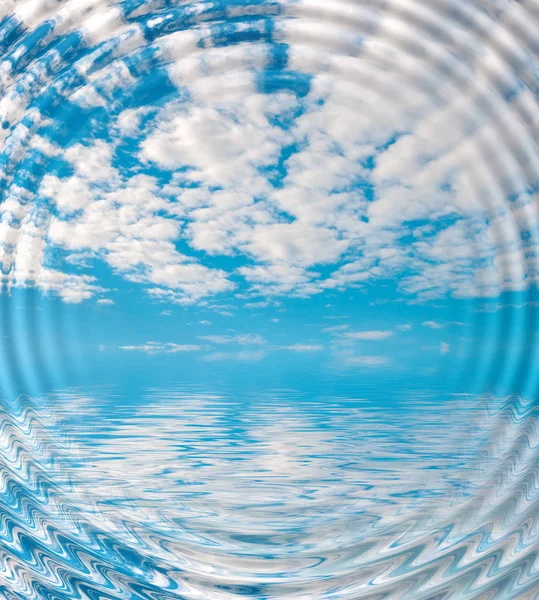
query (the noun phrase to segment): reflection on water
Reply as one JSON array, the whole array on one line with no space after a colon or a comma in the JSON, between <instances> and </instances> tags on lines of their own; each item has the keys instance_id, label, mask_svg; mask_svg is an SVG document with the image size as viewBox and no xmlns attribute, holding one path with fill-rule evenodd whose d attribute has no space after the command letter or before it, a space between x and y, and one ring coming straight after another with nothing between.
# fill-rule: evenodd
<instances>
[{"instance_id":1,"label":"reflection on water","mask_svg":"<svg viewBox=\"0 0 539 600\"><path fill-rule=\"evenodd\" d=\"M345 398L297 399L291 391L240 399L196 392L152 390L145 404L127 409L104 394L59 394L50 411L36 410L28 400L20 399L3 414L3 550L0 578L9 589L8 598L362 598L440 599L445 598L535 598L539 590L537 509L537 455L539 432L536 407L519 398L471 400L462 396L439 403L421 399L405 408L378 407L365 400Z\"/></svg>"}]
</instances>

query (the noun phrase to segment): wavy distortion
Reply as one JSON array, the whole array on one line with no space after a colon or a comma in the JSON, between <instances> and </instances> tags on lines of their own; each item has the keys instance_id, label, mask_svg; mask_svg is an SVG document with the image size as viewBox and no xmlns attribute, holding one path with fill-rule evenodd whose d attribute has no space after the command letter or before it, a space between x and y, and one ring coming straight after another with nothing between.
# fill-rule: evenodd
<instances>
[{"instance_id":1,"label":"wavy distortion","mask_svg":"<svg viewBox=\"0 0 539 600\"><path fill-rule=\"evenodd\" d=\"M0 595L7 599L138 599L533 600L539 598L539 438L536 331L539 161L539 4L534 0L274 0L0 0L0 245L2 300L0 451ZM231 318L230 307L212 299L233 293L256 309L279 305L275 297L310 298L387 281L413 303L462 299L476 320L448 368L453 386L483 399L473 405L457 395L437 406L410 400L406 412L338 397L294 404L291 392L241 402L218 396L168 392L113 418L109 404L57 392L82 375L99 380L84 357L96 334L74 308L93 298L99 308L110 306L122 282L145 298L183 308L201 305ZM121 341L117 352L167 358L199 352L210 367L226 359L253 365L270 353L315 354L324 348L318 341L268 344L259 334L231 333L198 336L192 343ZM337 367L380 370L393 365L385 354L358 354L354 347L411 332L411 323L358 332L337 321L324 329ZM457 343L444 341L419 347L451 361ZM508 317L498 317L507 305L481 304L504 294L521 294ZM433 332L465 326L459 315L443 323L421 319ZM44 410L28 399L38 389L55 397ZM126 330L138 318L128 308ZM87 417L72 425L77 408ZM237 352L220 351L235 343Z\"/></svg>"},{"instance_id":2,"label":"wavy distortion","mask_svg":"<svg viewBox=\"0 0 539 600\"><path fill-rule=\"evenodd\" d=\"M260 486L260 463L254 464L249 478L237 477L234 496L220 485L232 476L225 456L215 467L226 474L209 479L206 494L189 494L180 508L160 504L139 489L134 513L122 505L106 508L110 487L104 496L105 505L96 504L96 486L112 473L102 466L98 473L82 472L88 488L76 489L76 468L55 441L51 416L38 412L24 398L6 408L2 418L2 591L6 598L218 598L241 597L276 598L535 598L538 588L536 515L538 503L537 466L539 424L536 407L514 396L503 403L491 399L472 410L457 403L450 408L476 422L477 447L448 461L447 446L456 444L451 436L437 453L430 448L430 475L419 479L426 457L417 456L416 474L410 463L396 466L392 461L407 455L393 440L384 453L382 440L377 455L362 459L356 443L353 455L360 464L353 477L341 467L347 457L340 447L334 457L342 464L325 475L338 488L339 508L319 472L328 469L320 458L312 457L314 477L308 484L309 469L304 469L296 482L293 465L269 467L267 455L261 457L275 478ZM439 429L439 422L413 423L417 437L432 436L432 425ZM310 492L293 499L293 488L301 481ZM446 470L451 481L440 484L435 469ZM283 428L298 426L291 415L283 416ZM368 412L360 411L362 428L369 424ZM312 448L330 449L319 439L314 439ZM71 481L57 480L60 472L73 474ZM360 483L356 477L370 476L369 486ZM189 468L184 468L182 486L187 483ZM163 458L158 453L156 467L163 468ZM233 452L234 441L230 438L228 451ZM309 444L301 446L309 456ZM334 477L346 478L340 485ZM252 455L262 451L255 446Z\"/></svg>"}]
</instances>

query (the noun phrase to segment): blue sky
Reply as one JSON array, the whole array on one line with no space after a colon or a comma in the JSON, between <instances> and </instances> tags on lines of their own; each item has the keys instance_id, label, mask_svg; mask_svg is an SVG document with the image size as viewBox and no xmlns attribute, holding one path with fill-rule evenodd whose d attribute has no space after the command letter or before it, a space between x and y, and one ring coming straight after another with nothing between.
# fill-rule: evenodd
<instances>
[{"instance_id":1,"label":"blue sky","mask_svg":"<svg viewBox=\"0 0 539 600\"><path fill-rule=\"evenodd\" d=\"M445 39L436 39L438 22L412 53L403 51L394 1L375 11L363 7L359 26L346 27L335 5L328 31L308 27L313 2L227 2L186 6L177 2L102 2L83 18L84 3L71 2L34 12L29 3L7 2L0 9L2 43L0 123L3 204L0 224L4 348L2 358L5 390L42 388L143 376L226 385L244 382L315 386L395 381L471 390L514 389L517 381L532 389L534 335L529 328L537 313L536 274L538 164L527 123L535 102L529 71L533 56L504 33L507 23L518 18L518 7L489 22L489 45L475 35L486 25L482 11L469 9L477 27L462 30L458 11L444 22ZM456 43L467 50L464 61L453 52ZM427 68L434 49L440 69ZM424 19L435 19L425 8Z\"/></svg>"}]
</instances>

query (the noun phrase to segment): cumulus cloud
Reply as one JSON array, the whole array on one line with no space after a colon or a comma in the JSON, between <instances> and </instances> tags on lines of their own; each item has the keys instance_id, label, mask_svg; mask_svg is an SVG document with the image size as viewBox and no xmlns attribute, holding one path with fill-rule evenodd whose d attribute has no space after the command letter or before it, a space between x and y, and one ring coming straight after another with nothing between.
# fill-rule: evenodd
<instances>
[{"instance_id":1,"label":"cumulus cloud","mask_svg":"<svg viewBox=\"0 0 539 600\"><path fill-rule=\"evenodd\" d=\"M507 36L513 19L523 19L517 2L496 14L466 6L466 28L460 5L444 16L444 41L422 36L411 53L395 55L394 44L404 34L399 0L388 0L379 11L360 9L362 38L319 31L325 44L315 51L304 41L305 25L303 19L284 19L275 24L274 39L287 44L287 69L310 76L305 96L285 92L261 93L257 74L267 66L270 48L262 42L212 48L211 31L203 27L162 36L153 50L178 90L177 97L162 106L117 109L117 95L132 88L138 81L121 56L147 44L138 25L125 23L120 9L103 0L94 3L92 14L82 16L85 4L73 0L57 5L7 2L5 9L29 28L54 15L54 27L67 32L83 22L82 33L91 50L74 65L83 83L78 89L56 90L89 111L97 105L108 110L111 123L107 139L83 140L60 149L32 132L46 121L32 106L36 96L66 64L35 61L15 84L7 70L0 73L6 91L0 101L0 120L18 127L0 130L6 156L17 162L31 148L47 157L56 156L70 165L67 174L47 173L36 190L16 189L12 180L0 211L4 287L32 285L74 303L101 293L99 283L88 270L92 260L101 260L125 280L141 285L154 300L187 305L241 288L243 300L255 295L308 297L328 291L366 286L378 280L394 280L403 294L424 300L450 294L456 297L495 297L505 291L520 291L537 282L537 188L539 164L530 125L536 111L529 57L524 47ZM121 164L116 153L122 135L138 142L128 163L139 161L136 169ZM81 271L68 274L49 262L57 249L67 254L66 260ZM242 258L232 266L217 268L211 265L214 256ZM291 16L304 14L302 0L282 7ZM478 42L487 24L489 45ZM117 53L114 61L102 61L105 52ZM112 35L116 39L107 48L98 46ZM467 59L458 61L456 47ZM496 49L505 48L504 62Z\"/></svg>"},{"instance_id":2,"label":"cumulus cloud","mask_svg":"<svg viewBox=\"0 0 539 600\"><path fill-rule=\"evenodd\" d=\"M209 186L235 187L244 179L254 187L253 191L263 191L267 186L266 180L258 173L257 168L271 164L278 156L280 148L286 140L287 134L277 127L272 127L263 113L263 106L251 105L251 99L261 105L266 98L250 96L245 106L235 108L231 105L221 108L206 104L189 106L185 110L179 109L175 117L162 121L154 132L143 141L141 148L141 158L157 163L163 167L172 169L188 166L194 169L187 174L189 180Z\"/></svg>"},{"instance_id":3,"label":"cumulus cloud","mask_svg":"<svg viewBox=\"0 0 539 600\"><path fill-rule=\"evenodd\" d=\"M37 225L31 214L27 213L18 227L12 226L5 219L0 222L0 263L2 267L2 273L0 279L6 288L10 290L14 287L27 287L36 286L44 293L54 293L68 303L78 303L91 297L96 293L108 291L100 286L94 276L78 274L69 274L56 269L44 266L46 249L45 234L45 228Z\"/></svg>"},{"instance_id":4,"label":"cumulus cloud","mask_svg":"<svg viewBox=\"0 0 539 600\"><path fill-rule=\"evenodd\" d=\"M13 2L13 15L28 28L34 28L42 22L48 20L55 22L57 30L66 33L80 29L90 46L98 44L112 37L118 36L119 30L128 29L123 22L122 11L108 0L94 0L90 3L79 0L68 0L59 6L57 2ZM139 44L143 43L143 39L139 39Z\"/></svg>"},{"instance_id":5,"label":"cumulus cloud","mask_svg":"<svg viewBox=\"0 0 539 600\"><path fill-rule=\"evenodd\" d=\"M159 184L155 178L139 175L123 180L117 175L117 170L111 167L111 148L99 142L91 146L75 145L65 155L76 170L76 175L67 180L50 177L44 179L40 190L62 211L51 219L47 231L47 242L75 253L87 252L105 261L117 272L124 275L130 281L157 286L147 290L152 297L182 304L188 304L206 296L229 290L234 287L223 271L209 268L178 252L173 241L179 236L179 223L169 216L175 212L175 206L161 194ZM75 218L68 217L72 211L79 211Z\"/></svg>"},{"instance_id":6,"label":"cumulus cloud","mask_svg":"<svg viewBox=\"0 0 539 600\"><path fill-rule=\"evenodd\" d=\"M288 160L289 174L283 194L296 216L304 189L325 190L328 198L355 175L373 191L373 201L366 204L356 197L356 214L347 211L343 202L337 210L326 210L323 223L335 223L344 239L361 252L357 260L341 267L320 285L327 288L362 284L376 278L400 278L401 291L426 298L441 296L448 292L456 296L495 296L506 290L520 291L536 280L536 266L532 258L537 242L537 229L532 213L537 203L527 191L537 186L539 168L524 115L534 103L521 78L526 79L531 58L506 33L512 19L522 20L516 5L489 20L481 9L467 7L466 15L475 25L463 28L459 10L443 18L444 33L450 41L447 45L424 36L413 54L395 56L387 40L403 34L398 1L387 2L363 37L361 47L351 59L355 41L324 37L324 49L313 53L304 44L294 44L302 35L300 21L292 19L282 24L278 32L290 45L290 67L313 74L306 112L296 122L310 142ZM489 39L497 40L511 56L510 62L502 62L492 49L478 43L474 32L488 23ZM459 91L465 84L466 93L447 93L442 103L421 90L438 89L443 85ZM368 171L357 166L366 155L373 159L374 168ZM427 68L434 55L446 67L438 70ZM456 46L466 53L466 61L460 64L453 50ZM287 7L292 15L302 5L301 1ZM411 225L414 220L425 219L427 226ZM369 13L361 22L370 23L374 16ZM361 80L361 95L352 82ZM405 244L398 240L406 235L413 239ZM419 72L425 86L416 85ZM337 145L341 152L337 155L331 150Z\"/></svg>"},{"instance_id":7,"label":"cumulus cloud","mask_svg":"<svg viewBox=\"0 0 539 600\"><path fill-rule=\"evenodd\" d=\"M102 298L103 299L98 299L97 302L98 305L110 306L115 304L115 303L112 299Z\"/></svg>"}]
</instances>

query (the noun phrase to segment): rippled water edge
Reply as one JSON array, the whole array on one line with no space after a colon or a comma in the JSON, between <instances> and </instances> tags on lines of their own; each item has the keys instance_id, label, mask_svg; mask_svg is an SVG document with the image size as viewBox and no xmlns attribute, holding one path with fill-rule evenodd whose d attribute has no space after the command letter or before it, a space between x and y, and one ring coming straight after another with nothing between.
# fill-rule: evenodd
<instances>
[{"instance_id":1,"label":"rippled water edge","mask_svg":"<svg viewBox=\"0 0 539 600\"><path fill-rule=\"evenodd\" d=\"M94 443L83 448L70 434L56 408L45 411L25 396L4 405L2 412L2 513L0 579L5 598L395 598L424 599L460 598L533 599L539 594L538 468L538 406L519 397L483 400L473 405L461 399L434 413L394 415L393 422L363 407L354 411L293 409L281 402L265 412L258 406L244 408L245 416L233 425L220 419L227 410L219 398L208 396L186 402L175 420L167 404L146 408L142 415L118 420L116 430L103 426ZM155 440L182 441L175 454L166 456ZM126 448L122 438L136 441ZM116 470L106 465L119 459ZM88 426L80 435L88 441Z\"/></svg>"}]
</instances>

